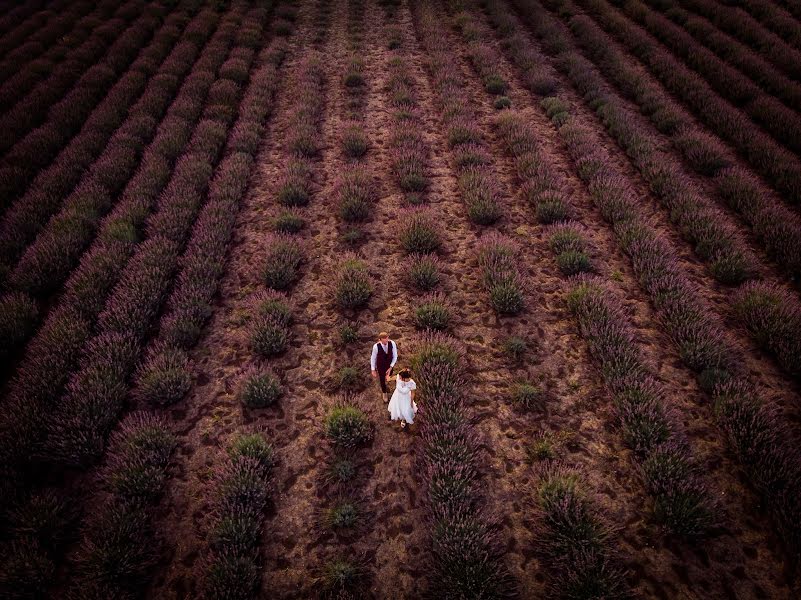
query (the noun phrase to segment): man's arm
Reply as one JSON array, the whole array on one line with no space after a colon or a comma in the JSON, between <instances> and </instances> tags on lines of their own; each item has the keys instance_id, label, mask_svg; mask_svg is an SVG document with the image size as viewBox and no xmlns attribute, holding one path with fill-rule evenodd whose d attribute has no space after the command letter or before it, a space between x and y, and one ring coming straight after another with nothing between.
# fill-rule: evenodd
<instances>
[{"instance_id":1,"label":"man's arm","mask_svg":"<svg viewBox=\"0 0 801 600\"><path fill-rule=\"evenodd\" d=\"M371 371L375 372L376 368L377 352L377 346L375 343L372 348L371 355L370 363L371 367Z\"/></svg>"},{"instance_id":2,"label":"man's arm","mask_svg":"<svg viewBox=\"0 0 801 600\"><path fill-rule=\"evenodd\" d=\"M390 367L394 367L397 361L398 357L397 345L396 345L394 341L389 342L392 344L393 350L393 358L391 362Z\"/></svg>"}]
</instances>

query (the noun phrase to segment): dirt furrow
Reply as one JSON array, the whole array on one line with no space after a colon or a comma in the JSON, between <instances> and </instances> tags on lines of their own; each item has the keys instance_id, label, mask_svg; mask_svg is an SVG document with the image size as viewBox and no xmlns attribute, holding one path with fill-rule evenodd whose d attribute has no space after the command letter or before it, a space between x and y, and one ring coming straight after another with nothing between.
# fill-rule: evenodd
<instances>
[{"instance_id":1,"label":"dirt furrow","mask_svg":"<svg viewBox=\"0 0 801 600\"><path fill-rule=\"evenodd\" d=\"M386 330L399 347L398 368L408 364L408 341L413 337L408 292L402 282L405 260L398 238L398 231L403 219L403 196L393 183L390 169L389 138L391 131L391 110L387 97L388 61L392 53L387 49L385 12L372 0L366 3L366 36L362 56L365 61L367 82L370 88L365 107L363 123L371 146L364 160L378 185L378 199L360 253L376 276L376 299L370 304L369 315L362 325L362 332L369 343L363 343L353 362L358 368L367 370L370 346L380 330ZM398 422L388 422L387 406L382 400L374 381L370 381L366 396L365 411L376 425L372 446L373 470L364 490L365 497L374 507L372 592L376 598L399 599L420 596L426 584L425 569L421 559L425 545L426 529L415 473L415 432L398 430ZM409 32L411 23L407 20L394 23Z\"/></svg>"}]
</instances>

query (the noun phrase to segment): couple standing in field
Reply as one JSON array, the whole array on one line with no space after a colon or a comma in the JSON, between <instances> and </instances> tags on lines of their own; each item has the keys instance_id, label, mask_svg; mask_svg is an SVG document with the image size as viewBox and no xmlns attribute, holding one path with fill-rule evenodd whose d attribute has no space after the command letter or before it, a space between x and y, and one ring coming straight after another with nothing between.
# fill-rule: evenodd
<instances>
[{"instance_id":1,"label":"couple standing in field","mask_svg":"<svg viewBox=\"0 0 801 600\"><path fill-rule=\"evenodd\" d=\"M390 421L400 420L402 429L413 423L417 408L414 399L416 384L412 378L411 368L402 368L397 375L391 375L398 358L397 344L389 339L388 332L381 332L377 342L373 345L370 362L372 377L377 379L382 395L383 401L387 402L388 392L388 384L391 380L396 382L395 390L387 406Z\"/></svg>"}]
</instances>

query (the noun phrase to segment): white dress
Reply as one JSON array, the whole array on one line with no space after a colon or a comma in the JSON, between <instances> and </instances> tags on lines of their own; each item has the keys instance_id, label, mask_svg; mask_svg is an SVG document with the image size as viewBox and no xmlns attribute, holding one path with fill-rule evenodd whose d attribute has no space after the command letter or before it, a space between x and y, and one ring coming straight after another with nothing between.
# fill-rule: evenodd
<instances>
[{"instance_id":1,"label":"white dress","mask_svg":"<svg viewBox=\"0 0 801 600\"><path fill-rule=\"evenodd\" d=\"M417 406L412 400L412 396L411 392L417 388L416 383L411 379L405 382L398 378L396 381L396 387L394 392L388 405L388 410L392 420L404 419L407 423L412 424L417 410Z\"/></svg>"}]
</instances>

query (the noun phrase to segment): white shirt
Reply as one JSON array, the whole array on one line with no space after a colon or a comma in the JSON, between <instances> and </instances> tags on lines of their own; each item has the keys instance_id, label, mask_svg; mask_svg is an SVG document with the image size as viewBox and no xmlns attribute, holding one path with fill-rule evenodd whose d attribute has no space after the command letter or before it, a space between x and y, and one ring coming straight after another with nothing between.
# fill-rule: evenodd
<instances>
[{"instance_id":1,"label":"white shirt","mask_svg":"<svg viewBox=\"0 0 801 600\"><path fill-rule=\"evenodd\" d=\"M370 364L371 364L371 370L376 370L376 364L378 353L378 348L380 344L384 351L388 353L388 345L392 345L391 346L393 350L393 355L390 366L392 367L396 364L398 356L397 347L394 341L389 340L387 347L379 342L375 343L372 349Z\"/></svg>"}]
</instances>

